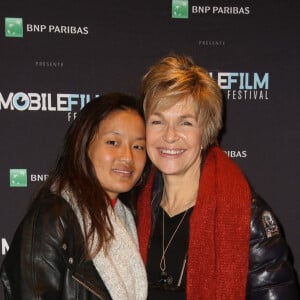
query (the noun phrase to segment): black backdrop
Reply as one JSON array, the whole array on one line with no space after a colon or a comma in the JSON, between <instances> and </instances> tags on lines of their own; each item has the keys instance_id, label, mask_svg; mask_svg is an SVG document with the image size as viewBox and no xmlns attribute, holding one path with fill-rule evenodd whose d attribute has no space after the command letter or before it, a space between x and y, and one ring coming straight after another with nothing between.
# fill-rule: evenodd
<instances>
[{"instance_id":1,"label":"black backdrop","mask_svg":"<svg viewBox=\"0 0 300 300\"><path fill-rule=\"evenodd\" d=\"M61 146L64 133L78 111L91 97L113 91L118 91L138 95L140 79L150 65L171 52L190 55L197 63L210 71L212 76L217 79L226 97L226 128L222 141L223 148L240 166L254 187L271 205L284 226L287 239L294 255L296 270L300 272L300 244L298 230L300 226L299 182L300 108L298 93L300 64L299 59L299 0L236 1L198 0L159 0L149 1L131 0L89 1L77 0L47 1L0 1L0 176L1 208L0 212L1 262L6 252L14 232L24 213L34 192L45 179Z\"/></svg>"}]
</instances>

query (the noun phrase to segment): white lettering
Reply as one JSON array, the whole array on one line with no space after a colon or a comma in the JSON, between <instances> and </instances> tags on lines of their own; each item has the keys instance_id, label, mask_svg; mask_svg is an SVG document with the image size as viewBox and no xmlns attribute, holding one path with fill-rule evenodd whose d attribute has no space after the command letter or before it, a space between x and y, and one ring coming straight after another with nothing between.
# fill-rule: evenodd
<instances>
[{"instance_id":1,"label":"white lettering","mask_svg":"<svg viewBox=\"0 0 300 300\"><path fill-rule=\"evenodd\" d=\"M207 6L192 6L192 13L198 13L207 14L211 9L211 7Z\"/></svg>"},{"instance_id":2,"label":"white lettering","mask_svg":"<svg viewBox=\"0 0 300 300\"><path fill-rule=\"evenodd\" d=\"M75 120L77 116L77 112L68 112L67 116L68 122Z\"/></svg>"},{"instance_id":3,"label":"white lettering","mask_svg":"<svg viewBox=\"0 0 300 300\"><path fill-rule=\"evenodd\" d=\"M44 32L47 27L46 25L29 24L28 25L27 23L26 29L27 27L27 32Z\"/></svg>"},{"instance_id":4,"label":"white lettering","mask_svg":"<svg viewBox=\"0 0 300 300\"><path fill-rule=\"evenodd\" d=\"M247 151L245 150L227 150L229 151L224 151L227 155L228 157L233 158L246 158L247 156Z\"/></svg>"},{"instance_id":5,"label":"white lettering","mask_svg":"<svg viewBox=\"0 0 300 300\"><path fill-rule=\"evenodd\" d=\"M2 255L4 255L8 252L9 248L9 246L6 239L5 238L1 238L1 251Z\"/></svg>"},{"instance_id":6,"label":"white lettering","mask_svg":"<svg viewBox=\"0 0 300 300\"><path fill-rule=\"evenodd\" d=\"M46 181L49 175L47 174L31 174L30 177L31 182L42 182Z\"/></svg>"},{"instance_id":7,"label":"white lettering","mask_svg":"<svg viewBox=\"0 0 300 300\"><path fill-rule=\"evenodd\" d=\"M223 7L219 6L211 6L213 7L207 6L192 6L192 13L195 14L205 14L210 13L214 14L231 15L246 15L250 14L250 7L235 7L227 6Z\"/></svg>"}]
</instances>

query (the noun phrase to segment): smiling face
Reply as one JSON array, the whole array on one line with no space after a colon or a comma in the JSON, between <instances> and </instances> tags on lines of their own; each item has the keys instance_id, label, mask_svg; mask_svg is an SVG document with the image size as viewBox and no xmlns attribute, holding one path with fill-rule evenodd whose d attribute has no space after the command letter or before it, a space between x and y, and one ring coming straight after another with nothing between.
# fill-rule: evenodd
<instances>
[{"instance_id":1,"label":"smiling face","mask_svg":"<svg viewBox=\"0 0 300 300\"><path fill-rule=\"evenodd\" d=\"M134 186L141 176L146 161L145 138L145 126L143 121L139 114L132 110L119 110L111 113L102 121L94 138L89 145L88 154L91 161L95 169L97 177L102 187L111 199L116 198L119 193L127 192Z\"/></svg>"},{"instance_id":2,"label":"smiling face","mask_svg":"<svg viewBox=\"0 0 300 300\"><path fill-rule=\"evenodd\" d=\"M201 146L202 132L196 111L195 105L192 100L181 100L166 110L160 111L154 110L148 117L146 124L147 148L148 155L156 167L161 170L164 175L177 175L182 176L196 174L199 170L201 159Z\"/></svg>"}]
</instances>

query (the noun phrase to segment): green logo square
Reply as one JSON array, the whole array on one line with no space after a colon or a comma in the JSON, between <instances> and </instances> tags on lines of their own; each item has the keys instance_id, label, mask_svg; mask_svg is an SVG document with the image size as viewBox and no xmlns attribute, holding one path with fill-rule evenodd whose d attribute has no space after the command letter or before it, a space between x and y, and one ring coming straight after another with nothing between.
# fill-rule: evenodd
<instances>
[{"instance_id":1,"label":"green logo square","mask_svg":"<svg viewBox=\"0 0 300 300\"><path fill-rule=\"evenodd\" d=\"M10 169L10 187L27 187L27 170L25 169Z\"/></svg>"},{"instance_id":2,"label":"green logo square","mask_svg":"<svg viewBox=\"0 0 300 300\"><path fill-rule=\"evenodd\" d=\"M5 20L5 36L8 37L14 37L19 38L23 37L23 19L21 18L10 18L6 17Z\"/></svg>"},{"instance_id":3,"label":"green logo square","mask_svg":"<svg viewBox=\"0 0 300 300\"><path fill-rule=\"evenodd\" d=\"M188 19L189 15L189 9L188 0L172 0L172 18L184 19Z\"/></svg>"}]
</instances>

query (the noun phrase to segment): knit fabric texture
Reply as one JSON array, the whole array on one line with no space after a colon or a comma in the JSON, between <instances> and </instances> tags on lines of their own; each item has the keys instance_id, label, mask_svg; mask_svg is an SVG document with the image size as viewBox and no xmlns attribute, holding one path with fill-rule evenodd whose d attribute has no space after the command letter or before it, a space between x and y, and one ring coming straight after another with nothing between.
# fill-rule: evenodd
<instances>
[{"instance_id":1,"label":"knit fabric texture","mask_svg":"<svg viewBox=\"0 0 300 300\"><path fill-rule=\"evenodd\" d=\"M103 247L93 258L94 265L110 294L113 300L117 300L121 299L128 300L145 300L147 297L147 277L144 265L140 254L135 222L132 214L128 208L120 201L116 201L114 208L108 207L109 218L113 227L114 233L114 237L110 242L108 246L108 251L104 251ZM62 194L63 198L70 204L74 210L84 235L83 218L78 209L71 192L64 191ZM92 243L92 252L97 245L97 234L93 240L96 243ZM89 225L89 220L86 221Z\"/></svg>"}]
</instances>

